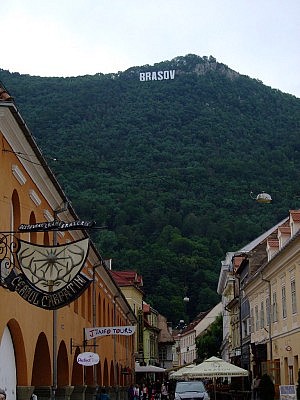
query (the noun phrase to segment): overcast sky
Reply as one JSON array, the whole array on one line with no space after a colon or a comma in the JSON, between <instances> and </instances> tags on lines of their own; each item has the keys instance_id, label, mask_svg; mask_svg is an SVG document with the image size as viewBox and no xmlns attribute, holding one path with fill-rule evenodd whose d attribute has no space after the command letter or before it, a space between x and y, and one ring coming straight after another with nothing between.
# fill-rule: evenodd
<instances>
[{"instance_id":1,"label":"overcast sky","mask_svg":"<svg viewBox=\"0 0 300 400\"><path fill-rule=\"evenodd\" d=\"M300 0L48 0L0 0L1 32L0 68L15 72L44 76L72 76L123 71L131 67L155 63L192 53L201 56L211 56L238 72L260 80L266 85L300 97Z\"/></svg>"}]
</instances>

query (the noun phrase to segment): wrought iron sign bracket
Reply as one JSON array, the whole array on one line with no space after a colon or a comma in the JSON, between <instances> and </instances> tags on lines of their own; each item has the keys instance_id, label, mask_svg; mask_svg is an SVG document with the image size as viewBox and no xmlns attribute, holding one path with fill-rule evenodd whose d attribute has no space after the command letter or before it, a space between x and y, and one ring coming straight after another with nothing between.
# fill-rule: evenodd
<instances>
[{"instance_id":1,"label":"wrought iron sign bracket","mask_svg":"<svg viewBox=\"0 0 300 400\"><path fill-rule=\"evenodd\" d=\"M86 347L94 347L92 348L98 347L98 345L93 343L94 344L89 344L88 345L87 340L84 340L83 339L82 344L77 344L73 343L73 339L71 337L70 340L70 354L72 354L73 350L73 348L81 348L79 349L83 348L85 351Z\"/></svg>"}]
</instances>

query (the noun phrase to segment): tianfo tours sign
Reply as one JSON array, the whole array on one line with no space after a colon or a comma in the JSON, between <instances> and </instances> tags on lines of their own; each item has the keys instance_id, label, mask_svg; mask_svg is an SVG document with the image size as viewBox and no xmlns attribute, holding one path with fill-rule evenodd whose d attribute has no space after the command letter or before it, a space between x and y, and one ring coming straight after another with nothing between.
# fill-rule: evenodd
<instances>
[{"instance_id":1,"label":"tianfo tours sign","mask_svg":"<svg viewBox=\"0 0 300 400\"><path fill-rule=\"evenodd\" d=\"M144 72L140 72L139 75L139 80L142 81L156 81L169 80L173 80L175 77L175 70L166 70L162 71L158 71Z\"/></svg>"},{"instance_id":2,"label":"tianfo tours sign","mask_svg":"<svg viewBox=\"0 0 300 400\"><path fill-rule=\"evenodd\" d=\"M18 239L18 248L16 252L16 256L18 264L16 268L12 268L4 280L7 288L18 293L22 298L31 304L44 309L51 310L60 308L68 304L80 296L86 289L92 281L81 272L83 268L88 252L89 246L89 238L61 245L53 246L41 246Z\"/></svg>"},{"instance_id":3,"label":"tianfo tours sign","mask_svg":"<svg viewBox=\"0 0 300 400\"><path fill-rule=\"evenodd\" d=\"M102 336L115 335L122 335L129 336L134 334L135 330L135 326L116 326L112 327L101 327L85 328L85 336L86 340L92 339L96 337Z\"/></svg>"}]
</instances>

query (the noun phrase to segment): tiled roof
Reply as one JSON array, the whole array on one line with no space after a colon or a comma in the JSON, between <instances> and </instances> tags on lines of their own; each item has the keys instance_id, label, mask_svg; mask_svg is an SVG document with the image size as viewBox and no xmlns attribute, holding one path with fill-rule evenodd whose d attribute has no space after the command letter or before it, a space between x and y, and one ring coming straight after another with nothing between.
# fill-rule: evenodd
<instances>
[{"instance_id":1,"label":"tiled roof","mask_svg":"<svg viewBox=\"0 0 300 400\"><path fill-rule=\"evenodd\" d=\"M0 81L0 101L13 101L13 99L2 85Z\"/></svg>"},{"instance_id":2,"label":"tiled roof","mask_svg":"<svg viewBox=\"0 0 300 400\"><path fill-rule=\"evenodd\" d=\"M290 214L294 222L300 222L300 210L290 210Z\"/></svg>"},{"instance_id":3,"label":"tiled roof","mask_svg":"<svg viewBox=\"0 0 300 400\"><path fill-rule=\"evenodd\" d=\"M146 313L150 313L150 305L146 303L143 303L143 312Z\"/></svg>"},{"instance_id":4,"label":"tiled roof","mask_svg":"<svg viewBox=\"0 0 300 400\"><path fill-rule=\"evenodd\" d=\"M278 248L279 246L279 240L277 239L268 239L267 242L269 247L273 247Z\"/></svg>"},{"instance_id":5,"label":"tiled roof","mask_svg":"<svg viewBox=\"0 0 300 400\"><path fill-rule=\"evenodd\" d=\"M173 343L175 342L173 337L168 328L167 321L166 317L163 316L159 314L158 317L158 327L160 330L158 337L158 342L163 343Z\"/></svg>"},{"instance_id":6,"label":"tiled roof","mask_svg":"<svg viewBox=\"0 0 300 400\"><path fill-rule=\"evenodd\" d=\"M235 257L234 258L233 262L234 266L234 270L237 270L241 264L245 257L243 256L237 256Z\"/></svg>"},{"instance_id":7,"label":"tiled roof","mask_svg":"<svg viewBox=\"0 0 300 400\"><path fill-rule=\"evenodd\" d=\"M290 226L281 226L283 227L279 227L278 230L279 232L283 234L287 234L289 235L291 234L291 230Z\"/></svg>"},{"instance_id":8,"label":"tiled roof","mask_svg":"<svg viewBox=\"0 0 300 400\"><path fill-rule=\"evenodd\" d=\"M118 285L119 286L134 286L139 287L143 286L143 283L142 276L137 273L138 272L132 271L115 271L111 270L110 273L113 278Z\"/></svg>"},{"instance_id":9,"label":"tiled roof","mask_svg":"<svg viewBox=\"0 0 300 400\"><path fill-rule=\"evenodd\" d=\"M188 324L181 332L183 335L189 332L194 330L195 326L197 326L197 325L201 320L205 318L205 316L212 310L207 310L209 311L200 312L191 323Z\"/></svg>"}]
</instances>

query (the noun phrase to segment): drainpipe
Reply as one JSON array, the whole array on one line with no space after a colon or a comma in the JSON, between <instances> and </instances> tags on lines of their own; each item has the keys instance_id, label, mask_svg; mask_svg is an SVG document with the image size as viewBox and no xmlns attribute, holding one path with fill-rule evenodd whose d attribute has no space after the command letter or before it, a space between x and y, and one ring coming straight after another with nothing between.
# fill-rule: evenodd
<instances>
[{"instance_id":1,"label":"drainpipe","mask_svg":"<svg viewBox=\"0 0 300 400\"><path fill-rule=\"evenodd\" d=\"M94 266L93 267L93 278L92 276L93 281L93 285L92 290L93 288L92 295L92 319L93 327L97 326L96 325L96 276L95 272L96 268L98 265ZM93 367L93 377L94 385L96 388L97 384L97 365L96 363ZM93 341L93 350L95 354L96 352L96 338L94 338Z\"/></svg>"},{"instance_id":2,"label":"drainpipe","mask_svg":"<svg viewBox=\"0 0 300 400\"><path fill-rule=\"evenodd\" d=\"M115 334L113 337L113 349L114 367L114 381L115 391L117 386L118 383L116 359L117 350L116 345L116 341L117 337ZM115 295L114 298L113 308L114 318L114 326L118 325L117 324L116 305L116 300L119 296L120 295ZM118 398L118 395L117 396Z\"/></svg>"},{"instance_id":3,"label":"drainpipe","mask_svg":"<svg viewBox=\"0 0 300 400\"><path fill-rule=\"evenodd\" d=\"M260 272L261 280L267 283L268 284L269 300L270 314L269 323L269 327L268 331L269 337L270 355L270 360L272 363L273 359L272 342L272 337L271 326L272 320L271 303L271 281L264 278L263 279L262 272Z\"/></svg>"},{"instance_id":4,"label":"drainpipe","mask_svg":"<svg viewBox=\"0 0 300 400\"><path fill-rule=\"evenodd\" d=\"M240 276L238 275L236 275L238 282L238 286L239 304L239 326L240 344L240 357L241 367L244 368L243 365L243 354L242 350L243 346L242 345L243 341L242 328L242 308L241 289L241 285Z\"/></svg>"}]
</instances>

